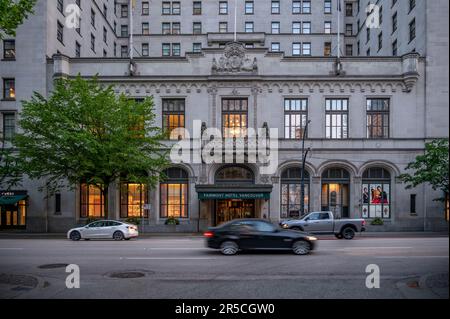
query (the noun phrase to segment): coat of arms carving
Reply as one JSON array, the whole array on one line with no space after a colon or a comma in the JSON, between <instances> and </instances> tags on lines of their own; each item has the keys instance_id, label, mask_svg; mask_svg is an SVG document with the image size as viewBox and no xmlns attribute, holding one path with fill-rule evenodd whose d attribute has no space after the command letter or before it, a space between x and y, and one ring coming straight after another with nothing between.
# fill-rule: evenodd
<instances>
[{"instance_id":1,"label":"coat of arms carving","mask_svg":"<svg viewBox=\"0 0 450 319\"><path fill-rule=\"evenodd\" d=\"M224 54L219 59L213 58L212 69L212 74L227 73L250 73L255 74L258 70L256 57L252 59L245 55L245 46L241 43L234 42L226 45L224 50Z\"/></svg>"}]
</instances>

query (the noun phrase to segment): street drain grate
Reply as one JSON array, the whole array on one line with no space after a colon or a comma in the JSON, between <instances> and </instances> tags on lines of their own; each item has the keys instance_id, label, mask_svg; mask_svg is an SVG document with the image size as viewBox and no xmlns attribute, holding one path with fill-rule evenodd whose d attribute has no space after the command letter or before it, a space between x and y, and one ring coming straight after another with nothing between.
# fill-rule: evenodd
<instances>
[{"instance_id":1,"label":"street drain grate","mask_svg":"<svg viewBox=\"0 0 450 319\"><path fill-rule=\"evenodd\" d=\"M64 268L68 266L70 264L62 263L59 263L55 264L47 264L38 266L38 268L43 269L51 269Z\"/></svg>"},{"instance_id":2,"label":"street drain grate","mask_svg":"<svg viewBox=\"0 0 450 319\"><path fill-rule=\"evenodd\" d=\"M141 272L117 272L109 274L109 277L113 278L128 279L136 278L140 278L145 276L145 274Z\"/></svg>"}]
</instances>

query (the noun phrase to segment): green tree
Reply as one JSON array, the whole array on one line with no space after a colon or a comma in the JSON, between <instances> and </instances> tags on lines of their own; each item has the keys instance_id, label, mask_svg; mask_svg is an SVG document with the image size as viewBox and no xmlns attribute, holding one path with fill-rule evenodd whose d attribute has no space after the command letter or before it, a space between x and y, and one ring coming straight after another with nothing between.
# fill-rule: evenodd
<instances>
[{"instance_id":1,"label":"green tree","mask_svg":"<svg viewBox=\"0 0 450 319\"><path fill-rule=\"evenodd\" d=\"M417 156L415 161L408 164L406 169L413 171L411 174L407 173L400 176L403 182L407 184L406 188L408 189L424 183L429 183L434 190L441 190L444 194L448 195L449 191L449 139L437 139L429 143L426 143L424 155ZM443 200L443 198L439 198L436 200Z\"/></svg>"},{"instance_id":2,"label":"green tree","mask_svg":"<svg viewBox=\"0 0 450 319\"><path fill-rule=\"evenodd\" d=\"M17 27L23 23L23 20L27 18L30 13L33 13L33 8L37 0L20 0L16 1L8 0L0 0L0 40L5 34L11 36L15 36Z\"/></svg>"},{"instance_id":3,"label":"green tree","mask_svg":"<svg viewBox=\"0 0 450 319\"><path fill-rule=\"evenodd\" d=\"M0 189L8 189L13 186L19 183L20 179L20 175L17 171L17 167L13 149L12 148L9 141L3 136L0 131Z\"/></svg>"},{"instance_id":4,"label":"green tree","mask_svg":"<svg viewBox=\"0 0 450 319\"><path fill-rule=\"evenodd\" d=\"M146 184L153 188L158 181L162 169L167 166L167 152L161 143L162 132L154 123L155 116L152 99L148 98L141 102L129 98L122 94L116 95L111 86L105 88L99 85L97 79L87 80L79 78L56 80L54 90L48 100L36 92L30 101L23 102L23 108L20 117L19 125L22 131L15 136L14 142L19 152L18 158L21 171L33 179L44 179L47 191L51 194L64 187L74 188L81 183L85 183L97 186L105 199L105 216L108 217L108 190L111 183L120 179L135 183Z\"/></svg>"}]
</instances>

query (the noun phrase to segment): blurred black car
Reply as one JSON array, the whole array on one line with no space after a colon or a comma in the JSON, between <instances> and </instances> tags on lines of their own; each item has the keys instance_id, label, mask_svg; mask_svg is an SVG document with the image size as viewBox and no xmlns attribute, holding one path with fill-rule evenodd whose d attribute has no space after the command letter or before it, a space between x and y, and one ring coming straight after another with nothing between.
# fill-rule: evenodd
<instances>
[{"instance_id":1,"label":"blurred black car","mask_svg":"<svg viewBox=\"0 0 450 319\"><path fill-rule=\"evenodd\" d=\"M291 250L298 255L304 255L308 254L314 249L317 239L307 233L299 231L282 229L263 219L236 219L216 227L211 227L204 234L207 247L220 250L223 255L234 255L240 250L264 249L271 250L280 249Z\"/></svg>"}]
</instances>

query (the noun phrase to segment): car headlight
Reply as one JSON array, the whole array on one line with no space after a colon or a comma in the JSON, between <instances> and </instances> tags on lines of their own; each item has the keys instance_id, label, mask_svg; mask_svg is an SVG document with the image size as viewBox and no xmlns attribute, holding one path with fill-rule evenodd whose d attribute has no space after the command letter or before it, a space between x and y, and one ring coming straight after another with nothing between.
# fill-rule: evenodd
<instances>
[{"instance_id":1,"label":"car headlight","mask_svg":"<svg viewBox=\"0 0 450 319\"><path fill-rule=\"evenodd\" d=\"M315 241L318 239L316 237L312 236L307 236L306 239L310 241Z\"/></svg>"},{"instance_id":2,"label":"car headlight","mask_svg":"<svg viewBox=\"0 0 450 319\"><path fill-rule=\"evenodd\" d=\"M282 224L281 227L285 229L289 228L289 225L287 224Z\"/></svg>"}]
</instances>

